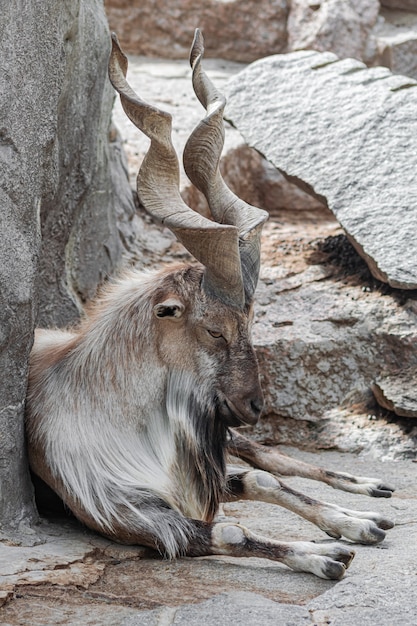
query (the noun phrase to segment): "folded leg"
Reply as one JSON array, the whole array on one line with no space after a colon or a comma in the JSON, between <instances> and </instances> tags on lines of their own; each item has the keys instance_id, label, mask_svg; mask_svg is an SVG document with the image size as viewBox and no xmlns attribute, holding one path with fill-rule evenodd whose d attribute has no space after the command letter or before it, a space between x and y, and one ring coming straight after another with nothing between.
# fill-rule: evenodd
<instances>
[{"instance_id":1,"label":"folded leg","mask_svg":"<svg viewBox=\"0 0 417 626\"><path fill-rule=\"evenodd\" d=\"M212 523L188 518L172 508L158 496L149 492L147 500L141 502L140 515L133 514L131 509L125 507L111 523L111 528L104 530L88 512L80 508L79 504L66 492L60 490L59 494L77 518L90 528L120 543L143 545L171 558L182 556L227 555L238 557L261 557L280 562L297 571L309 572L326 579L341 579L355 554L351 549L335 544L322 545L306 542L280 542L258 536L252 533L243 526L232 523ZM47 480L49 476L42 476Z\"/></svg>"},{"instance_id":2,"label":"folded leg","mask_svg":"<svg viewBox=\"0 0 417 626\"><path fill-rule=\"evenodd\" d=\"M358 494L363 494L375 497L391 497L394 488L377 479L366 477L359 477L346 473L329 471L324 469L292 458L279 452L273 447L269 447L258 444L245 437L236 431L232 431L232 438L228 445L228 449L231 454L247 462L252 466L280 476L299 476L323 482L337 489Z\"/></svg>"}]
</instances>

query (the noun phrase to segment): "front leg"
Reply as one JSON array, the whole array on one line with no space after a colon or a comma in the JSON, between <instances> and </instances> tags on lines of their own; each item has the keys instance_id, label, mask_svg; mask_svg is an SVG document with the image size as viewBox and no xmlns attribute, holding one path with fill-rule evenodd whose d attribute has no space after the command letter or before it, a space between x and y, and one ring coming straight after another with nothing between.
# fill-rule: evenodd
<instances>
[{"instance_id":1,"label":"front leg","mask_svg":"<svg viewBox=\"0 0 417 626\"><path fill-rule=\"evenodd\" d=\"M195 528L185 556L225 555L236 557L253 557L264 558L283 563L294 571L312 573L321 578L333 580L338 580L342 578L356 553L351 549L335 543L327 544L318 544L310 542L281 542L260 536L250 531L242 525L233 523L217 523L205 524L201 522L195 522Z\"/></svg>"},{"instance_id":2,"label":"front leg","mask_svg":"<svg viewBox=\"0 0 417 626\"><path fill-rule=\"evenodd\" d=\"M394 523L377 513L369 512L359 512L326 503L312 498L294 490L269 473L259 470L242 470L234 468L228 468L228 485L229 501L242 499L263 501L282 506L298 514L302 517L316 525L330 536L336 538L344 537L352 541L364 544L375 544L381 542L385 537L385 530L393 527Z\"/></svg>"},{"instance_id":3,"label":"front leg","mask_svg":"<svg viewBox=\"0 0 417 626\"><path fill-rule=\"evenodd\" d=\"M238 524L214 523L211 530L211 554L227 555L238 557L260 557L283 563L295 571L309 572L325 579L338 580L343 577L355 554L354 550L335 543L322 545L309 542L280 542L259 536Z\"/></svg>"},{"instance_id":4,"label":"front leg","mask_svg":"<svg viewBox=\"0 0 417 626\"><path fill-rule=\"evenodd\" d=\"M347 473L330 471L292 458L279 452L273 447L269 447L258 444L245 437L236 431L232 431L232 437L228 444L229 453L247 462L252 466L280 476L298 476L323 482L334 488L357 494L362 494L377 497L391 497L394 488L377 479L366 477L358 477Z\"/></svg>"}]
</instances>

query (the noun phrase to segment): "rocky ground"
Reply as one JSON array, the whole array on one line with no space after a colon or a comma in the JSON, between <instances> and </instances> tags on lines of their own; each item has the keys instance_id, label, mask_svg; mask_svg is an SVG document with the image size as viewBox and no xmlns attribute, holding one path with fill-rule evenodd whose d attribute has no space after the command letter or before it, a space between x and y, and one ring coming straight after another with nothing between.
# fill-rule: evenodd
<instances>
[{"instance_id":1,"label":"rocky ground","mask_svg":"<svg viewBox=\"0 0 417 626\"><path fill-rule=\"evenodd\" d=\"M38 530L39 537L33 536L33 543L42 539L47 542L26 548L1 543L0 550L1 602L0 623L6 626L53 626L57 625L126 626L152 626L216 624L251 626L274 624L297 626L308 625L356 626L363 622L370 626L414 626L416 622L415 588L416 584L415 547L417 539L417 465L410 460L383 462L348 453L329 451L320 454L285 448L285 452L309 462L318 463L334 470L343 469L357 474L380 476L397 487L392 499L375 499L338 492L320 484L297 478L285 480L292 486L317 497L349 508L378 511L395 520L396 524L383 543L375 547L355 546L356 556L344 579L337 583L320 579L312 575L292 572L285 566L260 559L236 559L225 557L188 558L171 562L149 558L142 548L119 546L90 533L70 519L44 520ZM243 502L225 505L225 513L257 532L282 540L312 540L324 543L329 540L322 532L295 515L273 505Z\"/></svg>"},{"instance_id":2,"label":"rocky ground","mask_svg":"<svg viewBox=\"0 0 417 626\"><path fill-rule=\"evenodd\" d=\"M0 542L0 623L6 625L125 625L215 624L255 626L271 624L356 626L362 622L374 626L415 625L415 549L417 537L417 500L416 427L412 418L399 418L377 405L370 391L370 381L381 371L380 362L412 361L415 343L416 294L393 291L375 281L349 245L335 218L326 208L288 184L255 153L244 147L237 131L229 128L223 167L226 176L237 192L269 209L272 217L265 229L254 338L261 363L266 394L266 415L254 434L261 441L298 446L283 450L301 459L333 469L366 476L379 476L397 488L392 499L374 499L337 492L323 485L296 478L285 480L292 486L318 498L350 508L379 511L397 523L378 547L355 546L357 554L344 580L336 583L294 572L266 560L211 557L170 562L152 558L141 548L119 546L90 533L69 518L43 519L41 525L18 546L11 541ZM174 139L178 152L201 114L191 93L186 62L162 62L131 58L132 82L144 98L174 113ZM225 513L256 531L283 540L329 540L321 531L289 512L267 504L241 503L225 506ZM131 262L144 267L188 257L169 232L160 230L139 210L135 218L137 238L128 243ZM132 181L147 146L116 106L115 118L124 138ZM209 60L207 67L219 87L242 66ZM182 192L189 203L205 208L182 177Z\"/></svg>"}]
</instances>

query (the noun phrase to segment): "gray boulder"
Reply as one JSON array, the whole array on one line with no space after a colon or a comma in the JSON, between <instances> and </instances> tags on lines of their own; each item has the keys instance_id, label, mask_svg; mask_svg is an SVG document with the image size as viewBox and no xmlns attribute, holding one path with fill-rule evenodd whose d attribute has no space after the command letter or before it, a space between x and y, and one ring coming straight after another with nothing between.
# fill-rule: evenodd
<instances>
[{"instance_id":1,"label":"gray boulder","mask_svg":"<svg viewBox=\"0 0 417 626\"><path fill-rule=\"evenodd\" d=\"M288 50L313 49L320 51L331 51L342 57L353 57L363 60L366 56L369 37L373 27L376 22L380 6L378 0L331 0L312 2L312 0L291 0L291 8L288 20Z\"/></svg>"},{"instance_id":2,"label":"gray boulder","mask_svg":"<svg viewBox=\"0 0 417 626\"><path fill-rule=\"evenodd\" d=\"M394 75L386 68L367 69L365 65L351 59L339 61L333 53L298 52L266 58L254 63L229 82L227 117L242 133L249 144L263 154L292 181L327 202L357 250L367 262L374 276L394 287L412 289L417 287L416 245L417 215L417 186L415 180L417 160L417 133L413 131L417 101L417 84L414 80Z\"/></svg>"},{"instance_id":3,"label":"gray boulder","mask_svg":"<svg viewBox=\"0 0 417 626\"><path fill-rule=\"evenodd\" d=\"M119 266L123 249L116 219L116 208L122 200L122 213L133 212L133 202L131 194L126 197L127 181L116 177L121 157L114 159L113 152L117 151L116 141L109 145L110 121L114 95L107 77L107 62L109 51L109 32L101 1L89 0L88 4L79 2L79 13L62 15L62 9L54 8L61 18L60 28L53 34L60 52L61 64L49 73L44 73L39 86L50 93L50 144L43 146L45 157L41 167L46 184L42 192L40 214L43 242L40 256L38 286L39 290L39 326L66 325L78 317L85 303L94 296L97 286ZM117 179L119 189L114 186Z\"/></svg>"}]
</instances>

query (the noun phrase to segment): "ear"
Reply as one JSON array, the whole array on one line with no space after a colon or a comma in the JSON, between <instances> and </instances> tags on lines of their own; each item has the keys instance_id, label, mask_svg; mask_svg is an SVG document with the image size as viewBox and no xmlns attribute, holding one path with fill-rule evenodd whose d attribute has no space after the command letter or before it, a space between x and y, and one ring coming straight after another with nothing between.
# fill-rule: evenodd
<instances>
[{"instance_id":1,"label":"ear","mask_svg":"<svg viewBox=\"0 0 417 626\"><path fill-rule=\"evenodd\" d=\"M179 299L175 297L170 297L162 302L155 305L153 308L154 315L158 318L166 318L172 321L178 321L182 317L185 307L183 303Z\"/></svg>"}]
</instances>

